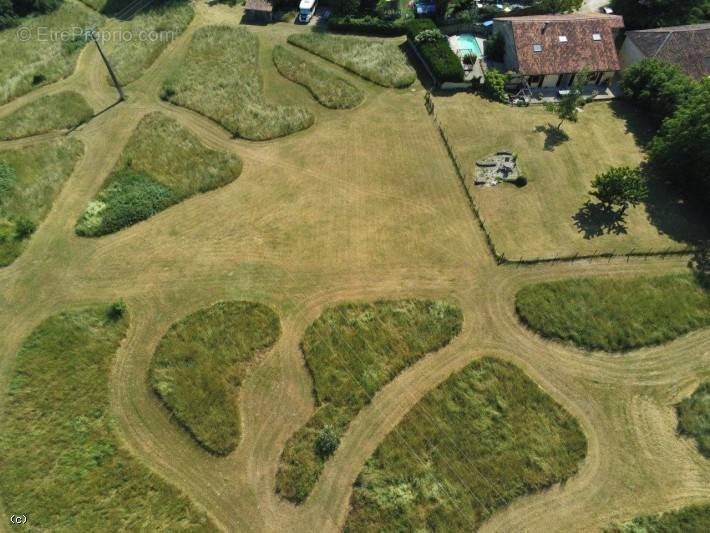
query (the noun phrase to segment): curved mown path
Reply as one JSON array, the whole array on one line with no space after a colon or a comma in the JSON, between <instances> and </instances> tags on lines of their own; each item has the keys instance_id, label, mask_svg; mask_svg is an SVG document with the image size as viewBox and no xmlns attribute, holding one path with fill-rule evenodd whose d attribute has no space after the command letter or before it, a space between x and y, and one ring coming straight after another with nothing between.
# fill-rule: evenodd
<instances>
[{"instance_id":1,"label":"curved mown path","mask_svg":"<svg viewBox=\"0 0 710 533\"><path fill-rule=\"evenodd\" d=\"M485 531L593 531L613 522L710 498L710 466L688 441L676 437L673 405L710 372L710 330L693 333L669 344L620 356L584 353L568 345L545 341L518 324L513 305L515 291L525 283L573 276L653 274L684 270L686 259L593 261L530 267L496 266L472 217L437 131L422 105L423 89L384 90L342 73L367 92L366 102L354 111L325 111L303 95L318 119L312 129L265 144L236 140L209 119L158 100L160 84L199 26L216 23L239 24L242 10L197 4L197 14L187 31L168 47L144 76L126 88L129 98L70 134L85 143L85 154L22 256L11 266L0 271L0 390L4 390L19 345L40 320L69 306L124 297L130 307L131 325L111 375L111 399L121 435L130 450L206 509L221 527L230 531L333 531L345 522L352 483L372 451L424 394L475 358L491 354L514 362L580 421L589 441L589 454L578 475L561 487L518 500L484 524ZM283 501L273 491L280 452L289 436L309 418L313 408L311 385L298 345L304 329L326 306L341 301L382 297L433 297L454 301L464 310L464 332L442 351L427 356L386 385L354 420L308 501L297 507ZM279 312L284 334L246 380L241 393L243 436L239 449L223 460L206 455L173 423L148 388L146 374L156 344L172 322L201 307L228 297L266 302ZM233 184L188 200L126 230L98 239L76 238L73 225L112 168L140 117L156 109L177 119L211 148L239 153L245 170ZM116 100L95 49L86 47L72 76L0 107L1 116L41 96L69 89L82 93L97 112ZM252 30L279 43L299 26L280 24ZM266 75L271 96L286 82L270 71ZM0 150L40 141L33 138L0 143Z\"/></svg>"}]
</instances>

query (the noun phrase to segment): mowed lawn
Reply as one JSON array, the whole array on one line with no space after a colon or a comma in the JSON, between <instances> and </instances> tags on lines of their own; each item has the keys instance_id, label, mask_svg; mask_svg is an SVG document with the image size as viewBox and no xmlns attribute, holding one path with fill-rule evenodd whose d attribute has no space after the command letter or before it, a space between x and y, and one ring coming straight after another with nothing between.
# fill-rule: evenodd
<instances>
[{"instance_id":1,"label":"mowed lawn","mask_svg":"<svg viewBox=\"0 0 710 533\"><path fill-rule=\"evenodd\" d=\"M584 108L577 123L564 123L563 128L570 139L556 145L548 139L549 125L557 125L559 120L541 106L515 108L488 101L467 92L452 96L434 98L437 115L442 123L466 176L467 185L477 203L498 251L510 259L549 257L600 252L620 252L685 248L684 240L708 235L696 214L679 205L672 194L661 184L653 185L647 204L630 209L621 233L615 233L606 221L593 211L585 212L584 203L593 199L587 194L594 176L612 166L638 166L644 158L640 142L649 131L639 114L623 103L593 103ZM530 182L521 188L506 184L484 188L473 185L475 162L502 148L518 153L521 172Z\"/></svg>"}]
</instances>

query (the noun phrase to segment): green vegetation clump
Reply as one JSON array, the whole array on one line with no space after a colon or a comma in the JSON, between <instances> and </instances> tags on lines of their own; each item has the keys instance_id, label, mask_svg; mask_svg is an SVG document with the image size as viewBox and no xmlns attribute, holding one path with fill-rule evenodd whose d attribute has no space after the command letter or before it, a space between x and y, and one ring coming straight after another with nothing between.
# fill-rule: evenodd
<instances>
[{"instance_id":1,"label":"green vegetation clump","mask_svg":"<svg viewBox=\"0 0 710 533\"><path fill-rule=\"evenodd\" d=\"M308 423L290 438L282 454L276 485L278 493L295 503L304 501L314 486L328 458L333 452L350 422L375 393L405 368L427 354L445 346L460 332L463 318L460 309L452 305L437 301L409 299L340 305L328 309L306 330L302 345L306 363L313 379L317 410Z\"/></svg>"},{"instance_id":2,"label":"green vegetation clump","mask_svg":"<svg viewBox=\"0 0 710 533\"><path fill-rule=\"evenodd\" d=\"M516 366L493 358L483 358L472 363L427 394L405 417L380 445L356 480L351 498L351 508L344 531L474 531L492 514L519 497L539 491L574 475L587 450L586 439L577 422Z\"/></svg>"},{"instance_id":3,"label":"green vegetation clump","mask_svg":"<svg viewBox=\"0 0 710 533\"><path fill-rule=\"evenodd\" d=\"M236 397L250 365L258 352L273 346L280 334L279 317L269 308L257 302L221 302L192 314L172 325L157 347L150 369L150 381L153 389L179 422L203 448L216 455L226 455L237 447L240 435L240 420Z\"/></svg>"},{"instance_id":4,"label":"green vegetation clump","mask_svg":"<svg viewBox=\"0 0 710 533\"><path fill-rule=\"evenodd\" d=\"M299 33L288 36L288 42L341 66L379 85L386 87L404 88L412 84L416 77L416 73L408 63L406 57L394 42L378 39L362 37L340 36L321 33Z\"/></svg>"},{"instance_id":5,"label":"green vegetation clump","mask_svg":"<svg viewBox=\"0 0 710 533\"><path fill-rule=\"evenodd\" d=\"M583 348L610 351L622 351L667 342L692 330L710 325L710 296L691 275L666 275L668 276L608 279L604 278L575 279L534 284L521 289L516 296L516 309L523 322L544 336L572 342Z\"/></svg>"},{"instance_id":6,"label":"green vegetation clump","mask_svg":"<svg viewBox=\"0 0 710 533\"><path fill-rule=\"evenodd\" d=\"M190 3L183 0L167 0L147 10L140 12L130 20L121 22L115 31L126 32L131 35L132 39L120 40L108 51L108 56L120 83L127 84L139 78L148 67L150 67L167 46L171 42L183 33L194 17L194 11Z\"/></svg>"},{"instance_id":7,"label":"green vegetation clump","mask_svg":"<svg viewBox=\"0 0 710 533\"><path fill-rule=\"evenodd\" d=\"M0 74L0 105L29 92L39 86L54 82L67 76L73 71L80 51L86 43L82 35L69 39L50 39L47 35L48 31L67 32L72 36L75 28L82 28L101 25L102 16L71 2L65 2L57 10L45 15L21 19L22 28L28 28L28 40L18 38L17 28L10 28L0 32Z\"/></svg>"},{"instance_id":8,"label":"green vegetation clump","mask_svg":"<svg viewBox=\"0 0 710 533\"><path fill-rule=\"evenodd\" d=\"M687 435L693 438L697 441L699 451L706 457L710 459L710 382L706 382L699 387L690 397L685 399L677 405L677 409L679 421L679 430L682 434Z\"/></svg>"},{"instance_id":9,"label":"green vegetation clump","mask_svg":"<svg viewBox=\"0 0 710 533\"><path fill-rule=\"evenodd\" d=\"M83 154L83 144L77 139L63 138L42 142L14 150L0 152L0 266L10 265L23 251L28 239L50 210L53 202L65 181L71 174L76 163Z\"/></svg>"},{"instance_id":10,"label":"green vegetation clump","mask_svg":"<svg viewBox=\"0 0 710 533\"><path fill-rule=\"evenodd\" d=\"M710 530L710 504L703 505L694 505L656 515L648 515L637 517L632 521L620 527L611 527L607 533L705 533Z\"/></svg>"},{"instance_id":11,"label":"green vegetation clump","mask_svg":"<svg viewBox=\"0 0 710 533\"><path fill-rule=\"evenodd\" d=\"M238 137L253 140L266 140L284 136L310 127L314 121L313 115L303 107L297 106L274 105L266 101L263 92L263 84L258 65L258 41L256 36L244 27L210 26L198 30L192 38L185 60L163 84L161 97L173 103L196 111L214 120Z\"/></svg>"},{"instance_id":12,"label":"green vegetation clump","mask_svg":"<svg viewBox=\"0 0 710 533\"><path fill-rule=\"evenodd\" d=\"M71 129L89 120L93 115L93 111L84 98L78 93L71 91L66 91L44 96L21 107L14 112L0 120L0 139L7 140L45 133L54 130Z\"/></svg>"},{"instance_id":13,"label":"green vegetation clump","mask_svg":"<svg viewBox=\"0 0 710 533\"><path fill-rule=\"evenodd\" d=\"M434 76L440 82L461 82L464 77L464 71L458 56L454 53L449 45L447 38L438 28L430 18L412 20L406 24L408 38L414 42L424 60L428 65Z\"/></svg>"},{"instance_id":14,"label":"green vegetation clump","mask_svg":"<svg viewBox=\"0 0 710 533\"><path fill-rule=\"evenodd\" d=\"M241 172L242 164L239 157L205 148L198 139L173 120L159 113L152 113L143 118L128 143L117 165L117 170L110 176L97 196L87 207L77 224L76 233L82 236L99 236L114 232L146 219L163 210L191 196L223 186L235 180Z\"/></svg>"},{"instance_id":15,"label":"green vegetation clump","mask_svg":"<svg viewBox=\"0 0 710 533\"><path fill-rule=\"evenodd\" d=\"M127 328L127 320L109 320L107 305L56 314L39 325L24 343L17 357L17 365L10 383L7 400L3 407L0 428L0 496L6 509L21 509L35 531L173 531L177 530L206 531L215 529L202 512L197 511L183 495L152 472L123 449L114 429L115 422L109 407L109 376L114 357Z\"/></svg>"},{"instance_id":16,"label":"green vegetation clump","mask_svg":"<svg viewBox=\"0 0 710 533\"><path fill-rule=\"evenodd\" d=\"M278 44L273 50L273 61L279 72L286 78L307 88L316 100L324 106L333 109L346 109L355 107L363 101L364 95L362 91L347 81L318 66L313 62L302 58L297 54Z\"/></svg>"}]
</instances>

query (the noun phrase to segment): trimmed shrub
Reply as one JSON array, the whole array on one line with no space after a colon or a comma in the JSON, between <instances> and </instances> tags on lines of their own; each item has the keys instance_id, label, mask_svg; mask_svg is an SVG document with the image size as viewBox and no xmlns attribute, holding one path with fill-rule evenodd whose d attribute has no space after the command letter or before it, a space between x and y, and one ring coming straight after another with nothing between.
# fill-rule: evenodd
<instances>
[{"instance_id":1,"label":"trimmed shrub","mask_svg":"<svg viewBox=\"0 0 710 533\"><path fill-rule=\"evenodd\" d=\"M481 88L481 93L488 98L494 101L504 103L508 103L508 95L505 90L507 75L493 69L489 69L485 74L485 80Z\"/></svg>"},{"instance_id":2,"label":"trimmed shrub","mask_svg":"<svg viewBox=\"0 0 710 533\"><path fill-rule=\"evenodd\" d=\"M445 37L431 19L425 18L412 20L405 24L407 36L416 46L424 60L428 65L433 74L439 82L458 82L463 80L464 72L459 59L449 46ZM420 39L421 34L425 36Z\"/></svg>"},{"instance_id":3,"label":"trimmed shrub","mask_svg":"<svg viewBox=\"0 0 710 533\"><path fill-rule=\"evenodd\" d=\"M382 37L404 35L406 30L404 25L396 21L389 21L374 17L366 16L361 18L346 16L344 17L331 17L328 21L328 29L332 31L353 33L365 35L384 36Z\"/></svg>"}]
</instances>

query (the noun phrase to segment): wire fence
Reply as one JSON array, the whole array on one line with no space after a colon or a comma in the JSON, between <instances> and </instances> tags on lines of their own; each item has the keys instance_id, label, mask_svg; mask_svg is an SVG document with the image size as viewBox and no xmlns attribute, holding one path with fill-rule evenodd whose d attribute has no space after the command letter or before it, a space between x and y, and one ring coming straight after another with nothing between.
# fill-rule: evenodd
<instances>
[{"instance_id":1,"label":"wire fence","mask_svg":"<svg viewBox=\"0 0 710 533\"><path fill-rule=\"evenodd\" d=\"M592 253L556 254L552 256L509 258L497 249L495 243L477 204L466 183L466 177L461 164L453 148L445 129L437 115L434 102L429 91L424 96L425 106L438 130L454 168L471 210L483 233L486 244L497 264L502 265L506 264L517 265L532 265L544 263L571 262L582 260L625 258L663 258L683 256L690 256L699 252L702 248L694 246L689 246L677 249L669 247L664 250L646 250L633 248L629 251L596 251Z\"/></svg>"}]
</instances>

